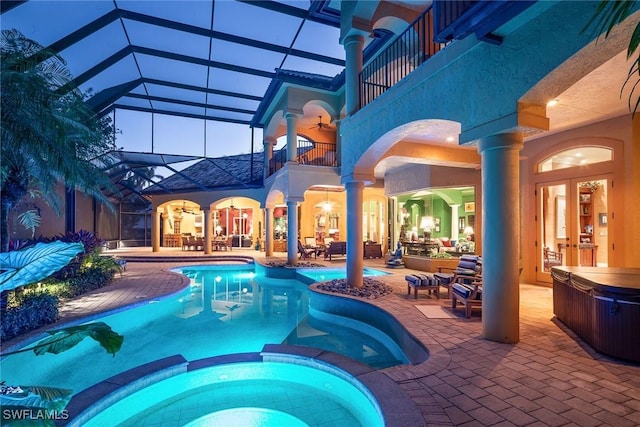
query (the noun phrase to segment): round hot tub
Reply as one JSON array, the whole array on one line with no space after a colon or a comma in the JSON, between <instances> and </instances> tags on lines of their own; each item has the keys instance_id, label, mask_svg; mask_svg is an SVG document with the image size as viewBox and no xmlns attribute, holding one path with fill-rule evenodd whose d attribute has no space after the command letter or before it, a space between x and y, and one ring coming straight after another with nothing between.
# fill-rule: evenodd
<instances>
[{"instance_id":1,"label":"round hot tub","mask_svg":"<svg viewBox=\"0 0 640 427\"><path fill-rule=\"evenodd\" d=\"M301 358L289 363L275 361L228 363L200 368L177 374L147 385L144 378L140 380L136 390L118 391L121 395L109 403L87 408L82 419L74 420L84 426L161 424L169 422L173 425L203 426L207 425L288 426L342 425L349 426L384 426L384 419L377 401L365 386L353 376L333 366L316 361Z\"/></svg>"}]
</instances>

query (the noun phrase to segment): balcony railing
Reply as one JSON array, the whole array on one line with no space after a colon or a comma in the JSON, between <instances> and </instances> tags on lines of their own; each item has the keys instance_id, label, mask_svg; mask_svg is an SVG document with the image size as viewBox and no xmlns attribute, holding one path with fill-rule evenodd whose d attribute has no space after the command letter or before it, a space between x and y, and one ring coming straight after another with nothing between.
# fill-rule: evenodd
<instances>
[{"instance_id":1,"label":"balcony railing","mask_svg":"<svg viewBox=\"0 0 640 427\"><path fill-rule=\"evenodd\" d=\"M297 141L297 159L298 163L319 166L333 167L338 166L338 160L336 150L336 145L332 143L313 142L302 139ZM269 176L278 170L282 168L287 161L287 145L274 152L269 165Z\"/></svg>"},{"instance_id":2,"label":"balcony railing","mask_svg":"<svg viewBox=\"0 0 640 427\"><path fill-rule=\"evenodd\" d=\"M447 42L455 39L460 40L474 33L479 40L494 44L502 43L502 37L492 32L510 20L535 3L535 0L512 0L490 1L466 0L434 0L435 24L435 40L442 42Z\"/></svg>"},{"instance_id":3,"label":"balcony railing","mask_svg":"<svg viewBox=\"0 0 640 427\"><path fill-rule=\"evenodd\" d=\"M433 9L429 7L402 33L395 38L393 42L364 68L359 76L360 90L360 108L371 102L413 71L441 49L445 44L433 42L434 36L434 22Z\"/></svg>"}]
</instances>

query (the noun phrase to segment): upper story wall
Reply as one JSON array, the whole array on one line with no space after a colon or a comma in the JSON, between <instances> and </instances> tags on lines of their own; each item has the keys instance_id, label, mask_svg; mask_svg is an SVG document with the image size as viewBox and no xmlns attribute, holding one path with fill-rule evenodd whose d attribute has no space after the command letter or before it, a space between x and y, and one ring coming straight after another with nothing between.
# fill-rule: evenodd
<instances>
[{"instance_id":1,"label":"upper story wall","mask_svg":"<svg viewBox=\"0 0 640 427\"><path fill-rule=\"evenodd\" d=\"M593 35L580 32L597 7L597 2L544 2L537 3L502 28L504 42L498 46L478 41L473 37L454 42L376 100L352 116L343 120L341 130L343 144L342 157L342 175L348 178L354 171L357 161L372 144L392 130L408 122L425 119L444 119L461 123L462 133L459 142L464 143L501 131L518 129L518 102L537 84L593 40ZM572 68L571 73L564 81L556 81L548 95L550 99L624 48L607 48L607 41L599 41L598 47L590 46L589 60L582 69Z\"/></svg>"}]
</instances>

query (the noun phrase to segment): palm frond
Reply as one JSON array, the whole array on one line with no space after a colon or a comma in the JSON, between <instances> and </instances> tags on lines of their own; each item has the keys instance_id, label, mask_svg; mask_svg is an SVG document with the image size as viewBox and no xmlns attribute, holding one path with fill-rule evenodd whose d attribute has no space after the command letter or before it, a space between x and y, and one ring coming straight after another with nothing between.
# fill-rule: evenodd
<instances>
[{"instance_id":1,"label":"palm frond","mask_svg":"<svg viewBox=\"0 0 640 427\"><path fill-rule=\"evenodd\" d=\"M35 238L35 232L36 228L40 226L41 222L41 217L37 210L27 210L18 215L18 220L26 229L31 231L31 238Z\"/></svg>"},{"instance_id":2,"label":"palm frond","mask_svg":"<svg viewBox=\"0 0 640 427\"><path fill-rule=\"evenodd\" d=\"M640 3L638 0L623 0L613 1L603 0L598 5L594 14L581 31L582 34L591 27L598 33L598 38L603 35L606 38L616 26L624 21L632 15ZM621 94L634 77L638 79L631 86L628 103L630 111L632 111L634 116L640 106L640 96L636 91L640 82L640 69L637 67L640 62L640 53L637 59L635 60L621 89ZM630 59L638 49L640 42L640 22L638 22L631 37L627 51L627 58Z\"/></svg>"}]
</instances>

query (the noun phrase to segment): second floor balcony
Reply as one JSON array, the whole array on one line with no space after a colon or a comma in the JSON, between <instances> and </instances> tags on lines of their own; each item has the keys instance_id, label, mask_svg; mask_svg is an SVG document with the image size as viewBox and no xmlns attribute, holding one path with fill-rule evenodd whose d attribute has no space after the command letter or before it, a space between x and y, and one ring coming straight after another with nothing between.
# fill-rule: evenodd
<instances>
[{"instance_id":1,"label":"second floor balcony","mask_svg":"<svg viewBox=\"0 0 640 427\"><path fill-rule=\"evenodd\" d=\"M462 39L474 33L480 40L499 45L503 38L493 33L498 27L512 19L534 3L535 1L521 0L480 1L476 0L436 0L412 23L363 68L359 76L360 94L360 108L366 106L388 90L446 46L451 40Z\"/></svg>"},{"instance_id":2,"label":"second floor balcony","mask_svg":"<svg viewBox=\"0 0 640 427\"><path fill-rule=\"evenodd\" d=\"M304 139L300 139L297 144L297 154L296 161L301 164L316 166L335 167L339 166L339 161L336 150L336 143L312 142ZM269 176L281 169L287 163L287 147L286 145L280 149L273 152L273 156L269 164Z\"/></svg>"}]
</instances>

